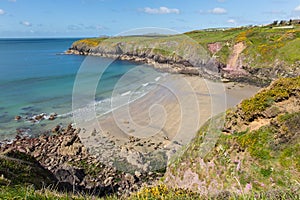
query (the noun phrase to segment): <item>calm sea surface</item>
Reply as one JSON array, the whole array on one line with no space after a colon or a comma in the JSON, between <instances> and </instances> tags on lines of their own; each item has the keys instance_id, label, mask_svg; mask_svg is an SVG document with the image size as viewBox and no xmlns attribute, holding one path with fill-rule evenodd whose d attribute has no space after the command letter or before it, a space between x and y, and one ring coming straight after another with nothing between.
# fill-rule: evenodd
<instances>
[{"instance_id":1,"label":"calm sea surface","mask_svg":"<svg viewBox=\"0 0 300 200\"><path fill-rule=\"evenodd\" d=\"M139 66L134 63L97 57L91 57L72 55L65 55L61 53L67 50L76 39L0 39L0 129L0 139L8 139L14 137L18 131L32 135L38 135L50 129L59 123L64 126L72 121L72 96L75 78L84 90L83 93L94 87L95 80L100 79L96 88L95 94L93 98L82 102L87 104L91 103L95 103L97 112L99 116L110 111L112 108L110 103L112 92L116 84L126 73L126 78L122 80L119 88L114 96L116 98L130 95L132 100L136 99L144 95L147 91L151 90L151 81L157 81L159 74L149 67L145 66ZM52 113L57 113L59 117L54 122L46 119L36 122L30 122L30 118L43 113L48 116ZM16 115L20 115L22 119L18 121L14 120ZM79 70L83 74L77 79ZM120 102L122 104L127 102Z\"/></svg>"}]
</instances>

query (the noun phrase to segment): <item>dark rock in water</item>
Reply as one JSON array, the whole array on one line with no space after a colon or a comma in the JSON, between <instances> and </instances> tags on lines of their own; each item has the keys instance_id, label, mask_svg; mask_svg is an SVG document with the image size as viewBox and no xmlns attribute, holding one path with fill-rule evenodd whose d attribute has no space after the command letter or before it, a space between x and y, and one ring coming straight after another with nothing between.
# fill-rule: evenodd
<instances>
[{"instance_id":1,"label":"dark rock in water","mask_svg":"<svg viewBox=\"0 0 300 200\"><path fill-rule=\"evenodd\" d=\"M39 121L44 119L45 115L43 112L42 114L40 114L34 117L35 120Z\"/></svg>"},{"instance_id":2,"label":"dark rock in water","mask_svg":"<svg viewBox=\"0 0 300 200\"><path fill-rule=\"evenodd\" d=\"M61 127L62 126L58 125L52 129L52 132L55 133L59 132L59 131Z\"/></svg>"},{"instance_id":3,"label":"dark rock in water","mask_svg":"<svg viewBox=\"0 0 300 200\"><path fill-rule=\"evenodd\" d=\"M15 115L15 120L18 121L22 118L21 116L17 115L16 117Z\"/></svg>"},{"instance_id":4,"label":"dark rock in water","mask_svg":"<svg viewBox=\"0 0 300 200\"><path fill-rule=\"evenodd\" d=\"M51 114L48 119L49 120L55 120L57 116L57 113L53 113L55 114Z\"/></svg>"}]
</instances>

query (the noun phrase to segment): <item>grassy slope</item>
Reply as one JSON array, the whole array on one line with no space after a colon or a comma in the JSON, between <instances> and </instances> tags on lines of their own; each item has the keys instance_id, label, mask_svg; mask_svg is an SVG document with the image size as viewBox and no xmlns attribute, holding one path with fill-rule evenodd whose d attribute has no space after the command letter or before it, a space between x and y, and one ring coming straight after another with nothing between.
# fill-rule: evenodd
<instances>
[{"instance_id":1,"label":"grassy slope","mask_svg":"<svg viewBox=\"0 0 300 200\"><path fill-rule=\"evenodd\" d=\"M287 68L291 68L295 67L295 62L300 61L300 26L297 26L293 29L272 29L268 26L264 27L248 27L228 29L229 30L196 31L188 32L184 34L195 41L195 44L199 44L209 52L207 45L211 43L219 42L222 44L222 48L216 55L220 62L226 63L227 62L232 49L233 45L239 42L243 42L248 47L243 51L244 65L251 68L268 68L273 67L274 63L282 62L281 65ZM141 45L145 48L153 43L163 43L169 41L175 41L184 37L181 35L174 35L176 36L164 37L148 37L140 36L122 37L110 38L106 41L105 38L96 38L80 40L74 43L76 45L85 44L90 47L95 47L100 44L105 45L115 45L116 43L123 42L132 44ZM170 47L164 52L156 52L167 56L172 56L174 49Z\"/></svg>"},{"instance_id":2,"label":"grassy slope","mask_svg":"<svg viewBox=\"0 0 300 200\"><path fill-rule=\"evenodd\" d=\"M267 199L282 196L282 199L299 199L300 195L296 189L300 187L300 117L300 77L279 79L266 89L262 90L252 98L243 101L237 108L227 111L225 126L231 134L223 132L212 150L202 158L200 158L203 139L209 132L209 123L203 126L190 144L186 146L178 156L173 158L167 173L171 173L180 179L170 181L172 186L176 186L178 180L183 179L183 172L190 169L197 174L200 180L205 180L207 185L202 186L208 188L212 182L215 190L234 192L243 190L251 184L253 194L233 194L232 199L251 199L258 198ZM43 183L50 184L55 180L50 179L51 174L40 167L33 158L21 153L7 152L0 160L0 173L4 175L0 180L0 199L7 199L54 199L70 199L70 195L65 193L58 193L44 186ZM164 197L166 199L197 199L200 195L189 190L179 189L170 189L163 185L145 188L128 199L155 199ZM251 123L269 118L270 121L253 130L249 130ZM73 199L81 199L96 198L88 196L72 195ZM228 197L229 192L222 192L221 197ZM30 184L41 190L35 190ZM15 160L7 159L6 157L17 159ZM116 199L116 197L110 197L107 199ZM238 161L241 165L238 170ZM210 164L207 169L205 164Z\"/></svg>"},{"instance_id":3,"label":"grassy slope","mask_svg":"<svg viewBox=\"0 0 300 200\"><path fill-rule=\"evenodd\" d=\"M222 48L231 48L232 45L239 42L243 42L248 46L244 51L244 55L246 58L246 62L252 67L269 67L274 62L274 58L282 61L286 61L288 64L292 64L296 61L300 60L299 48L300 28L295 26L295 29L272 29L269 27L254 27L252 28L243 28L231 29L224 31L216 31L212 32L196 31L185 33L189 36L205 46L209 43L218 42L222 42L224 47ZM222 59L221 61L225 62L228 58L228 51L222 50L216 55ZM289 52L284 51L288 49ZM293 52L292 54L288 53Z\"/></svg>"},{"instance_id":4,"label":"grassy slope","mask_svg":"<svg viewBox=\"0 0 300 200\"><path fill-rule=\"evenodd\" d=\"M20 152L16 151L9 151L0 156L0 174L3 178L0 178L0 185L4 184L15 185L21 184L28 185L33 185L39 189L45 186L51 185L56 183L56 179L51 172L43 168L35 159L30 156Z\"/></svg>"},{"instance_id":5,"label":"grassy slope","mask_svg":"<svg viewBox=\"0 0 300 200\"><path fill-rule=\"evenodd\" d=\"M0 199L13 199L17 200L28 199L52 199L63 200L72 199L76 200L93 199L97 198L87 195L82 195L58 192L53 188L56 188L57 181L54 176L51 172L45 169L32 157L26 154L16 151L9 151L4 153L2 153L0 159ZM116 199L115 197L111 197L111 199Z\"/></svg>"},{"instance_id":6,"label":"grassy slope","mask_svg":"<svg viewBox=\"0 0 300 200\"><path fill-rule=\"evenodd\" d=\"M205 181L204 188L209 188L213 182L215 188L220 191L228 191L233 192L242 191L251 186L253 191L257 192L262 191L281 190L281 191L300 187L300 114L299 104L300 94L300 77L277 80L268 88L260 92L253 97L244 101L235 109L227 111L225 127L230 130L231 134L224 132L219 138L214 148L207 154L203 157L200 157L203 139L209 132L209 123L203 126L195 138L170 164L168 172L180 179L184 179L183 174L188 168L197 174L200 180ZM255 129L250 130L251 124L265 120L269 120ZM299 191L293 195L300 195ZM171 185L174 179L170 180Z\"/></svg>"}]
</instances>

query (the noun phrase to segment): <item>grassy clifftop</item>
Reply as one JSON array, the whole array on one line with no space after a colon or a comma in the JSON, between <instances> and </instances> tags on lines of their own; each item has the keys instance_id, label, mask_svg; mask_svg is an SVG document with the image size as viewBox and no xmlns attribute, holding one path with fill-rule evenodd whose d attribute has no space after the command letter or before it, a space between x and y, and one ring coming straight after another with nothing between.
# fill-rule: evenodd
<instances>
[{"instance_id":1,"label":"grassy clifftop","mask_svg":"<svg viewBox=\"0 0 300 200\"><path fill-rule=\"evenodd\" d=\"M238 76L254 78L267 81L275 79L279 77L290 77L300 75L300 26L296 25L285 27L278 26L273 27L270 25L262 27L245 27L220 30L216 29L195 31L185 33L181 35L159 36L130 36L106 38L93 38L80 40L75 42L70 49L78 51L80 54L103 55L111 54L116 55L124 55L135 56L143 58L149 58L159 63L177 63L190 64L197 67L207 67L208 70L217 71L210 66L203 66L203 62L213 64L216 66L222 66L222 70L221 75L227 77ZM210 56L212 63L208 62Z\"/></svg>"},{"instance_id":2,"label":"grassy clifftop","mask_svg":"<svg viewBox=\"0 0 300 200\"><path fill-rule=\"evenodd\" d=\"M270 26L264 27L258 27L236 28L226 30L206 31L194 31L186 33L185 34L194 39L204 46L206 46L211 43L219 42L222 48L215 54L220 57L221 61L226 62L228 58L230 50L234 44L241 42L245 43L246 47L242 54L245 56L245 63L250 65L250 67L267 67L277 59L280 61L284 61L288 64L292 64L300 59L299 55L300 54L296 55L299 50L300 26L295 26L294 28L286 29L275 28ZM284 51L288 49L290 50L288 52ZM255 61L253 64L250 60Z\"/></svg>"},{"instance_id":3,"label":"grassy clifftop","mask_svg":"<svg viewBox=\"0 0 300 200\"><path fill-rule=\"evenodd\" d=\"M300 77L290 78L280 79L271 84L268 88L262 90L252 98L245 100L237 107L227 111L225 121L224 128L219 130L214 130L209 128L211 124L217 121L218 116L213 119L201 128L197 135L193 140L181 153L174 157L168 169L166 177L166 181L169 186L190 189L207 195L226 191L227 192L243 194L264 191L277 191L292 190L297 191L293 194L299 196L300 178L300 124ZM205 138L216 131L220 131L221 133L214 146L208 153L203 155L203 151Z\"/></svg>"}]
</instances>

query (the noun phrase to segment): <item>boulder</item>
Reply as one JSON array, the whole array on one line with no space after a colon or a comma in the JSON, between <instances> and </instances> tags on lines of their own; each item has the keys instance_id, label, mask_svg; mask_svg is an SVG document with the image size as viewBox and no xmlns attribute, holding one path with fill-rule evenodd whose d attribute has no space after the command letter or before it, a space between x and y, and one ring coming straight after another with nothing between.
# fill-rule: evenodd
<instances>
[{"instance_id":1,"label":"boulder","mask_svg":"<svg viewBox=\"0 0 300 200\"><path fill-rule=\"evenodd\" d=\"M22 118L21 116L17 115L16 117L15 115L15 120L18 121Z\"/></svg>"},{"instance_id":2,"label":"boulder","mask_svg":"<svg viewBox=\"0 0 300 200\"><path fill-rule=\"evenodd\" d=\"M70 185L78 184L82 182L85 176L84 170L82 169L76 168L72 166L60 166L59 168L55 170L54 174L57 179L60 182L64 182L72 184Z\"/></svg>"}]
</instances>

